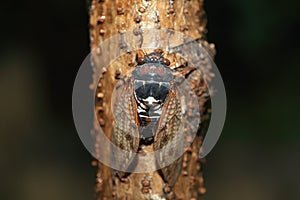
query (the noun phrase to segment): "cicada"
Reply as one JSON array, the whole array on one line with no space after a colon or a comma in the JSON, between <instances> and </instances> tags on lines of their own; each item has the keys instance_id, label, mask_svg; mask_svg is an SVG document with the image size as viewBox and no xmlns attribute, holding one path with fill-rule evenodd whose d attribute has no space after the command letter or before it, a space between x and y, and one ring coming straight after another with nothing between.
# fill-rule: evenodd
<instances>
[{"instance_id":1,"label":"cicada","mask_svg":"<svg viewBox=\"0 0 300 200\"><path fill-rule=\"evenodd\" d=\"M177 154L181 150L183 138L182 129L182 112L179 94L174 80L174 70L171 69L169 60L163 57L161 53L153 52L148 54L143 54L137 57L137 65L131 73L123 78L120 92L115 104L114 123L114 127L112 137L114 144L126 152L124 155L113 154L114 158L121 168L125 169L134 163L134 158L133 153L136 153L144 147L152 147L153 151L164 149L156 159L156 164L160 166L165 166L164 163L167 156L171 157ZM181 158L178 158L174 163L159 170L164 181L171 186L175 183L177 178L180 173L180 166ZM119 177L125 177L126 173L119 172ZM164 148L168 143L168 148Z\"/></svg>"}]
</instances>

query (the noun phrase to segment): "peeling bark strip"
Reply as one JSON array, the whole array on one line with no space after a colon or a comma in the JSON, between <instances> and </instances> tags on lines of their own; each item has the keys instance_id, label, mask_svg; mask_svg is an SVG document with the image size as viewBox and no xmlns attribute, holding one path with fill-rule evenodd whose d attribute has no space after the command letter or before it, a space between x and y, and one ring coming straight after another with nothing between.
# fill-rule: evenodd
<instances>
[{"instance_id":1,"label":"peeling bark strip","mask_svg":"<svg viewBox=\"0 0 300 200\"><path fill-rule=\"evenodd\" d=\"M100 43L116 34L122 34L129 30L134 30L134 33L138 35L146 28L153 28L155 29L166 28L181 32L195 40L210 53L213 58L214 54L214 45L206 42L204 37L206 22L205 14L202 0L92 0L90 8L90 47L97 50L92 53L91 61L93 65L95 73L93 77L94 81L91 85L91 89L97 88L95 100L96 104L95 106L97 117L94 123L99 123L108 138L112 138L114 121L110 108L112 92L117 81L126 73L133 70L137 66L136 55L140 53L136 51L129 52L116 60L107 69L98 83L97 72L103 67L97 57L103 53L104 49L97 48ZM184 139L193 144L186 149L186 153L174 164L173 170L168 171L170 177L175 176L176 171L180 172L179 176L175 180L175 184L171 185L166 182L160 171L149 173L130 174L120 178L116 176L115 172L108 167L97 161L93 161L92 165L97 167L96 184L95 188L98 200L121 199L134 199L138 200L149 199L157 200L162 199L170 199L199 200L206 191L202 174L203 160L198 160L198 154L202 141L202 134L205 130L205 119L209 120L209 96L207 88L204 83L203 75L187 66L187 62L177 55L169 54L163 50L156 50L161 52L167 58L165 62L170 61L172 66L182 66L177 70L181 74L187 76L191 86L197 95L200 108L202 124L194 141L188 137ZM97 157L104 151L109 152L109 149L101 150L101 141L99 141L98 130L95 128L92 133L96 140L95 149L95 156ZM207 58L203 57L200 64L205 65L208 70L210 64ZM147 42L147 38L141 38L141 42ZM126 43L120 45L120 48L126 48ZM142 153L147 153L147 150L138 150Z\"/></svg>"}]
</instances>

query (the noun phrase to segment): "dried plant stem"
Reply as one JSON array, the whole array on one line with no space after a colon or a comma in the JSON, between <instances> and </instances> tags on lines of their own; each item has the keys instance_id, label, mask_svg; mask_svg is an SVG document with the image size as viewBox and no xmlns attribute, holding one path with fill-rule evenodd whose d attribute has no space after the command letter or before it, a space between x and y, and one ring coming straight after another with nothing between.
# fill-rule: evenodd
<instances>
[{"instance_id":1,"label":"dried plant stem","mask_svg":"<svg viewBox=\"0 0 300 200\"><path fill-rule=\"evenodd\" d=\"M94 77L94 81L91 85L92 89L97 89L96 102L95 108L98 114L95 123L99 123L107 136L110 138L113 130L113 116L111 115L110 104L111 95L116 82L115 77L127 71L127 68L134 66L134 62L135 54L132 53L121 57L107 70L99 82L96 71L102 67L100 62L97 58L97 54L101 54L103 50L97 49L98 45L105 40L116 34L121 34L129 30L139 30L149 28L157 29L166 28L181 32L194 40L198 40L200 44L213 56L214 52L214 46L207 43L204 36L206 23L205 13L203 9L203 0L117 0L113 1L109 0L92 0L90 10L90 47L97 50L93 52L92 59L95 73ZM203 185L202 168L203 160L198 160L198 154L202 139L201 134L196 138L191 147L183 156L183 160L178 167L182 168L181 173L173 188L168 188L158 172L149 173L131 174L127 179L123 180L116 178L110 168L97 161L93 161L93 165L98 169L95 188L98 200L111 199L163 199L158 197L165 195L165 199L182 199L186 200L195 199L201 199L201 197L206 191ZM206 104L208 100L207 90L203 83L201 76L194 85L197 90L201 113L208 118L208 114ZM95 127L94 134L97 142L95 145L95 156L100 155L103 150L100 145L101 143L97 137L97 130Z\"/></svg>"}]
</instances>

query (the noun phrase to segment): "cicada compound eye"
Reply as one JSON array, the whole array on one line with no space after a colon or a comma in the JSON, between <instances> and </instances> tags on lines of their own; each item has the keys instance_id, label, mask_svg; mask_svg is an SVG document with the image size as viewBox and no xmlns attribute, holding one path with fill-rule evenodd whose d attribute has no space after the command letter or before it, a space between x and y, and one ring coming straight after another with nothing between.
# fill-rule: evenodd
<instances>
[{"instance_id":1,"label":"cicada compound eye","mask_svg":"<svg viewBox=\"0 0 300 200\"><path fill-rule=\"evenodd\" d=\"M146 63L146 61L145 57L138 57L138 56L137 54L136 61L138 64L138 65L142 65Z\"/></svg>"},{"instance_id":2,"label":"cicada compound eye","mask_svg":"<svg viewBox=\"0 0 300 200\"><path fill-rule=\"evenodd\" d=\"M163 65L168 66L171 64L169 60L165 58L163 58L161 62Z\"/></svg>"}]
</instances>

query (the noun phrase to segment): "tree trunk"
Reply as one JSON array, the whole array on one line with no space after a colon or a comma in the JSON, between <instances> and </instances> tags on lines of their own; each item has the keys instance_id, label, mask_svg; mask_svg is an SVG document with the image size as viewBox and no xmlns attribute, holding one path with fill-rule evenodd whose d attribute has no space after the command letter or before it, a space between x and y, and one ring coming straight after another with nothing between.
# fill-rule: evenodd
<instances>
[{"instance_id":1,"label":"tree trunk","mask_svg":"<svg viewBox=\"0 0 300 200\"><path fill-rule=\"evenodd\" d=\"M98 71L103 68L102 61L98 59L98 55L106 51L113 51L110 49L101 49L97 47L105 40L117 34L121 35L125 32L131 30L137 31L149 29L160 29L165 28L180 32L184 34L193 40L195 40L213 56L214 54L214 45L206 42L204 37L205 33L206 20L202 0L111 0L92 0L90 10L90 43L91 49L96 49L92 53L92 59L94 70L94 81L91 85L91 89L96 89L95 106L97 116L94 122L100 124L102 129L108 138L112 138L114 120L110 109L112 93L117 81L117 77L126 73L136 66L135 58L137 51L130 52L118 58L107 67L107 69L98 83ZM100 162L94 160L92 164L97 167L96 189L97 199L135 199L139 200L146 199L175 199L192 200L201 199L206 190L203 183L202 168L203 160L198 159L198 154L202 141L202 134L205 130L205 119L209 120L209 97L207 88L203 81L202 74L191 74L195 81L191 83L192 87L198 96L201 114L201 125L196 138L184 154L181 160L176 167L180 170L180 174L173 186L169 186L158 171L147 173L133 173L125 178L121 179L116 176L114 171ZM109 153L109 149L102 149L99 132L96 127L93 133L96 140L95 149L95 157L98 157L105 151ZM172 56L173 61L179 64L180 60L176 56ZM145 44L149 38L143 38Z\"/></svg>"}]
</instances>

